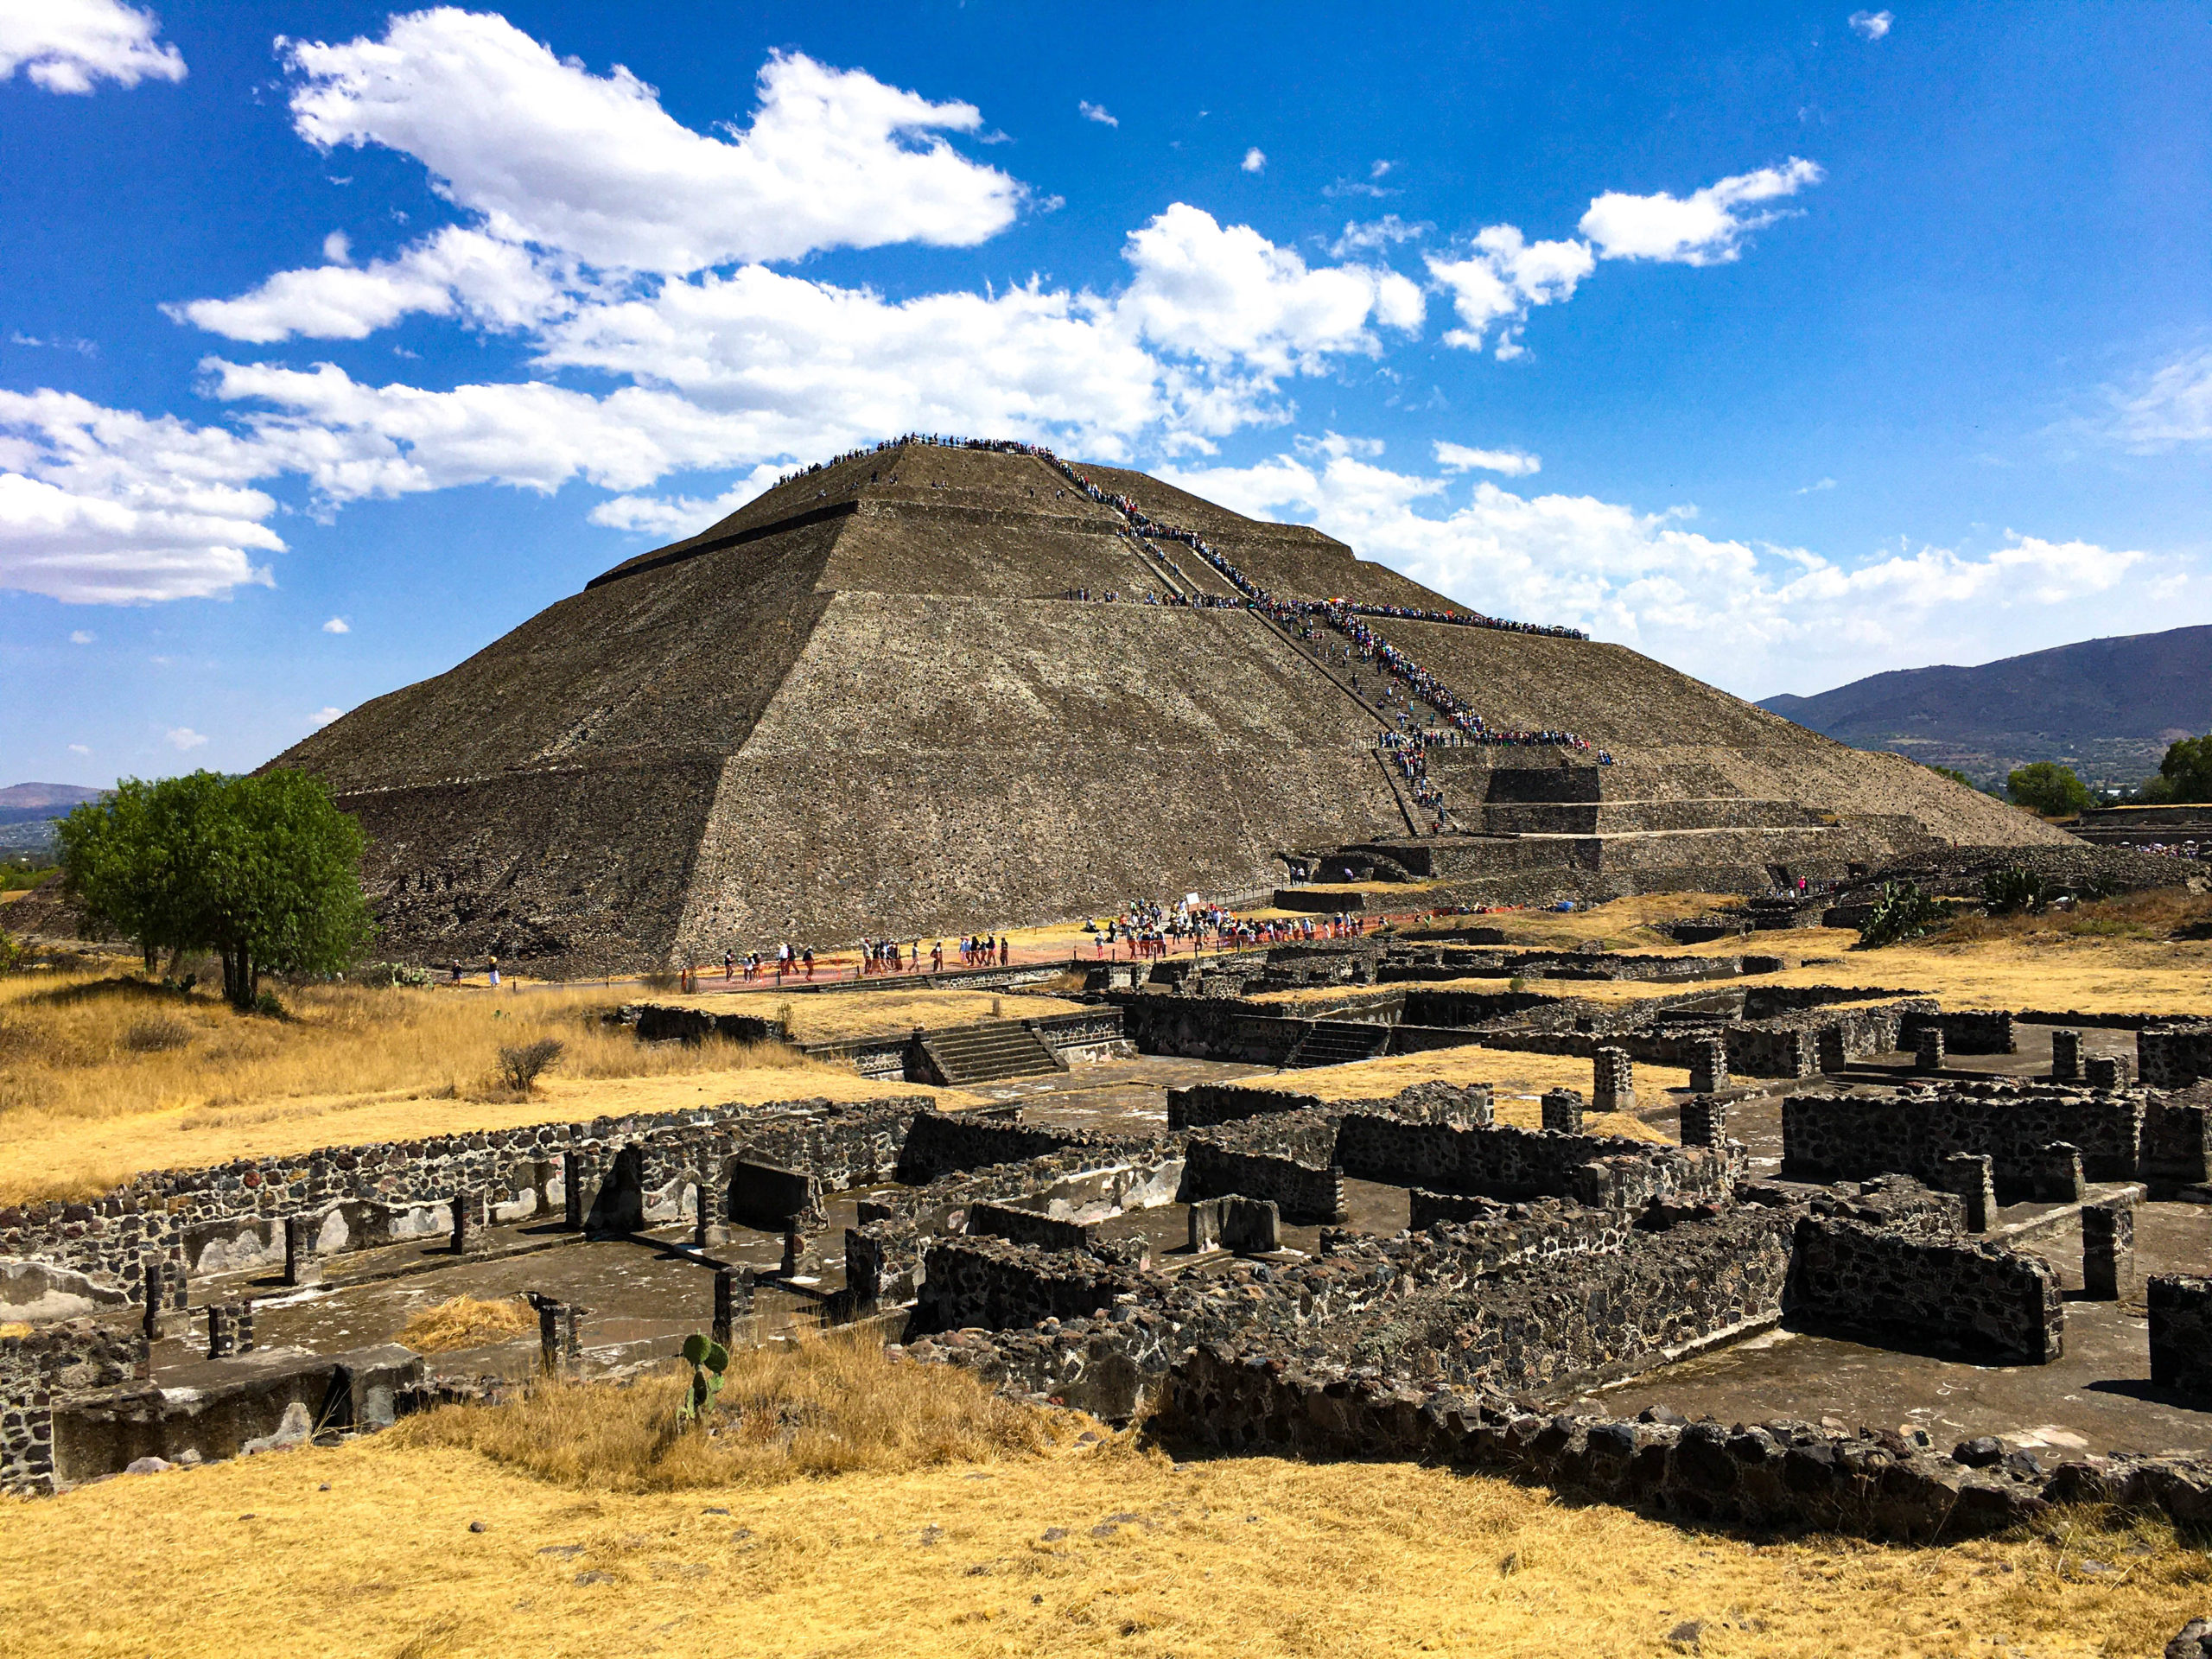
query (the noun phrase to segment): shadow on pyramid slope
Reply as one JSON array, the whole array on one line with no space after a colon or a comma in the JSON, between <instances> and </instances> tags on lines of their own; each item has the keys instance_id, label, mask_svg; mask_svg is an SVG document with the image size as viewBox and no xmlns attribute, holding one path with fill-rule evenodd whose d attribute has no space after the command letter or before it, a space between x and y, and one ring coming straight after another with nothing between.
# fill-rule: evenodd
<instances>
[{"instance_id":1,"label":"shadow on pyramid slope","mask_svg":"<svg viewBox=\"0 0 2212 1659\"><path fill-rule=\"evenodd\" d=\"M1379 675L1236 603L1234 585L1184 543L1141 542L1123 516L1034 455L908 443L798 475L696 536L623 563L445 674L367 703L278 759L321 773L372 836L367 879L391 956L432 961L488 956L556 976L658 966L790 940L837 949L864 935L931 936L1099 912L1137 896L1251 897L1281 880L1287 855L1412 837L1427 823L1377 751ZM1516 895L1610 868L1612 886L1758 880L1777 856L1842 864L1936 839L2051 839L2056 833L1898 760L1851 751L1618 645L1499 630L1376 617L1376 626L1501 728L1568 728L1616 753L1606 800L1668 800L1560 820L1599 826L1596 838L1483 842L1467 869L1511 868ZM1275 595L1443 609L1450 602L1312 529L1252 521L1135 473L1091 467L1086 476L1164 523L1193 530ZM1434 752L1462 828L1481 830L1494 774L1592 762L1592 753L1493 746ZM1607 824L1659 829L1693 823L1705 842L1604 838ZM1142 604L1178 590L1216 604ZM1504 812L1517 834L1546 820Z\"/></svg>"}]
</instances>

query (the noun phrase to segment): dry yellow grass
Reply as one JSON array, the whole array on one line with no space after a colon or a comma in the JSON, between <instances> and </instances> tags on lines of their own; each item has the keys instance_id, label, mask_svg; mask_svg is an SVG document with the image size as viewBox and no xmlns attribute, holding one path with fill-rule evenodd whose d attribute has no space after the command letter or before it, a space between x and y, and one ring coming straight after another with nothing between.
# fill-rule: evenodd
<instances>
[{"instance_id":1,"label":"dry yellow grass","mask_svg":"<svg viewBox=\"0 0 2212 1659\"><path fill-rule=\"evenodd\" d=\"M994 1003L1003 1019L1037 1018L1083 1010L1084 1005L1050 996L957 990L932 990L916 982L893 981L880 990L793 995L771 990L721 992L713 989L719 982L708 978L701 993L690 995L652 995L654 1002L772 1020L789 1015L788 1031L796 1042L818 1042L909 1032L917 1025L934 1028L975 1023L992 1018Z\"/></svg>"},{"instance_id":2,"label":"dry yellow grass","mask_svg":"<svg viewBox=\"0 0 2212 1659\"><path fill-rule=\"evenodd\" d=\"M597 1017L621 996L601 990L527 994L310 988L291 995L292 1019L237 1015L214 998L181 996L135 981L27 976L0 979L0 1201L79 1197L105 1190L141 1170L602 1115L669 1110L704 1103L821 1096L847 1101L916 1092L915 1085L866 1083L848 1069L817 1065L778 1045L643 1043ZM567 1052L531 1099L502 1098L491 1077L499 1047L556 1036ZM950 1107L970 1102L957 1091L931 1091Z\"/></svg>"},{"instance_id":3,"label":"dry yellow grass","mask_svg":"<svg viewBox=\"0 0 2212 1659\"><path fill-rule=\"evenodd\" d=\"M1694 1622L1705 1659L1828 1659L1828 1656L2148 1656L2212 1597L2207 1558L2153 1529L2131 1536L2062 1525L2047 1535L1913 1551L1821 1539L1764 1542L1681 1529L1611 1508L1579 1508L1497 1481L1402 1463L1310 1465L1266 1458L1185 1464L1113 1451L678 1492L580 1492L455 1448L386 1436L100 1484L56 1499L0 1503L0 1654L202 1659L285 1649L353 1656L599 1657L614 1649L780 1656L1326 1656L1367 1659L1423 1651L1517 1659L1650 1659L1679 1652L1668 1634ZM2085 1558L2118 1569L2086 1576Z\"/></svg>"},{"instance_id":4,"label":"dry yellow grass","mask_svg":"<svg viewBox=\"0 0 2212 1659\"><path fill-rule=\"evenodd\" d=\"M712 1486L760 1485L862 1471L889 1473L1039 1455L1091 1424L1070 1414L1047 1414L996 1395L964 1370L890 1361L881 1344L847 1332L734 1351L704 1425L683 1425L677 1415L690 1374L679 1365L619 1387L570 1382L543 1382L512 1405L447 1408L405 1424L402 1438L421 1446L463 1446L499 1464L572 1487L606 1491L666 1491Z\"/></svg>"},{"instance_id":5,"label":"dry yellow grass","mask_svg":"<svg viewBox=\"0 0 2212 1659\"><path fill-rule=\"evenodd\" d=\"M486 1300L461 1294L416 1313L397 1335L396 1340L422 1354L444 1352L518 1338L536 1328L535 1317L526 1303L517 1298Z\"/></svg>"},{"instance_id":6,"label":"dry yellow grass","mask_svg":"<svg viewBox=\"0 0 2212 1659\"><path fill-rule=\"evenodd\" d=\"M1795 930L1761 937L1758 946L1800 963L1778 973L1691 987L1650 981L1570 982L1529 979L1528 989L1612 1001L1672 995L1688 990L1758 986L1821 985L1912 989L1938 997L1947 1007L2212 1014L2212 945L2202 942L2070 936L2012 937L1947 941L1941 938L1870 951L1851 950L1857 934L1836 930ZM1452 982L1468 989L1497 989L1503 982L1489 978ZM1683 954L1722 954L1708 945Z\"/></svg>"},{"instance_id":7,"label":"dry yellow grass","mask_svg":"<svg viewBox=\"0 0 2212 1659\"><path fill-rule=\"evenodd\" d=\"M1545 1090L1562 1086L1580 1089L1587 1096L1592 1083L1592 1064L1585 1059L1468 1046L1386 1057L1373 1060L1287 1072L1249 1080L1252 1087L1312 1094L1326 1100L1389 1096L1414 1083L1438 1081L1459 1084L1486 1083L1492 1086L1497 1122L1522 1128L1541 1128L1540 1095ZM1611 1113L1586 1116L1586 1132L1663 1141L1666 1137L1630 1114ZM1639 1090L1656 1095L1667 1088L1688 1088L1688 1071L1679 1068L1639 1064L1635 1070Z\"/></svg>"},{"instance_id":8,"label":"dry yellow grass","mask_svg":"<svg viewBox=\"0 0 2212 1659\"><path fill-rule=\"evenodd\" d=\"M404 1090L378 1095L292 1097L214 1109L187 1109L91 1121L20 1115L0 1117L0 1202L84 1196L108 1190L143 1169L206 1165L233 1158L276 1156L334 1145L364 1144L528 1124L677 1110L705 1104L821 1096L842 1103L925 1094L945 1111L979 1103L974 1094L899 1082L871 1082L846 1069L780 1066L630 1079L547 1080L529 1102L473 1102Z\"/></svg>"}]
</instances>

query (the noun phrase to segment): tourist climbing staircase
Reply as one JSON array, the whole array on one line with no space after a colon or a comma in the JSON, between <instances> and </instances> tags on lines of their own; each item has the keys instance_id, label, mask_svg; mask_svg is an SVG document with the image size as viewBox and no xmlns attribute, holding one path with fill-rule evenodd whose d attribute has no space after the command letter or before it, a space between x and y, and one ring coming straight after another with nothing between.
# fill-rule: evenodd
<instances>
[{"instance_id":1,"label":"tourist climbing staircase","mask_svg":"<svg viewBox=\"0 0 2212 1659\"><path fill-rule=\"evenodd\" d=\"M1387 1046L1390 1033L1387 1027L1355 1022L1316 1022L1294 1046L1283 1063L1284 1069L1304 1069L1373 1059Z\"/></svg>"},{"instance_id":2,"label":"tourist climbing staircase","mask_svg":"<svg viewBox=\"0 0 2212 1659\"><path fill-rule=\"evenodd\" d=\"M1053 1049L1025 1024L1017 1020L1003 1020L924 1033L919 1041L931 1065L946 1086L961 1086L1052 1074L1066 1069Z\"/></svg>"}]
</instances>

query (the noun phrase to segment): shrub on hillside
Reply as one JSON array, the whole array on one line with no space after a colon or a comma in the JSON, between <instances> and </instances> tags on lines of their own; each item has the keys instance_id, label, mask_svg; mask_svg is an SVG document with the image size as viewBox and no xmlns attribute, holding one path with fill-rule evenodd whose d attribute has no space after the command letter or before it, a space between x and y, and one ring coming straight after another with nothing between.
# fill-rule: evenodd
<instances>
[{"instance_id":1,"label":"shrub on hillside","mask_svg":"<svg viewBox=\"0 0 2212 1659\"><path fill-rule=\"evenodd\" d=\"M542 1038L524 1045L501 1047L499 1064L500 1076L508 1088L520 1094L530 1093L540 1076L557 1063L565 1049L559 1039Z\"/></svg>"},{"instance_id":2,"label":"shrub on hillside","mask_svg":"<svg viewBox=\"0 0 2212 1659\"><path fill-rule=\"evenodd\" d=\"M1881 899L1860 930L1859 949L1878 949L1924 936L1944 920L1948 912L1941 903L1910 880L1885 882Z\"/></svg>"},{"instance_id":3,"label":"shrub on hillside","mask_svg":"<svg viewBox=\"0 0 2212 1659\"><path fill-rule=\"evenodd\" d=\"M2156 776L2146 781L2137 796L2144 804L2201 804L2212 802L2212 735L2179 741L2171 745Z\"/></svg>"},{"instance_id":4,"label":"shrub on hillside","mask_svg":"<svg viewBox=\"0 0 2212 1659\"><path fill-rule=\"evenodd\" d=\"M2023 866L1991 873L1983 879L1984 904L1990 914L1999 916L2019 912L2039 913L2061 893L2057 887Z\"/></svg>"},{"instance_id":5,"label":"shrub on hillside","mask_svg":"<svg viewBox=\"0 0 2212 1659\"><path fill-rule=\"evenodd\" d=\"M2063 816L2082 811L2094 804L2090 791L2071 768L2052 762L2036 762L2011 771L2006 779L2007 793L2014 803L2044 816Z\"/></svg>"},{"instance_id":6,"label":"shrub on hillside","mask_svg":"<svg viewBox=\"0 0 2212 1659\"><path fill-rule=\"evenodd\" d=\"M431 987L435 977L428 969L397 963L373 962L364 964L351 976L353 982L372 988L389 988L399 987L423 988Z\"/></svg>"}]
</instances>

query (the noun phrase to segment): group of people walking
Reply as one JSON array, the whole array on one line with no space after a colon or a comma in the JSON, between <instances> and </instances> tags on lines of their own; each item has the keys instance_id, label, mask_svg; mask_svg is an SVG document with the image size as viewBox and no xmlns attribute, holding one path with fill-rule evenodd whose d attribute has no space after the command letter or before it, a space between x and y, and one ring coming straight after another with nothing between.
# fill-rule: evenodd
<instances>
[{"instance_id":1,"label":"group of people walking","mask_svg":"<svg viewBox=\"0 0 2212 1659\"><path fill-rule=\"evenodd\" d=\"M862 939L859 947L854 976L922 972L923 946L918 937L903 944L893 939ZM974 969L1007 965L1011 960L1011 943L1006 936L975 935L956 940L955 950L961 969ZM943 972L947 957L942 938L933 940L929 949L929 970L932 973Z\"/></svg>"},{"instance_id":2,"label":"group of people walking","mask_svg":"<svg viewBox=\"0 0 2212 1659\"><path fill-rule=\"evenodd\" d=\"M805 980L811 981L815 976L815 958L811 945L795 948L788 944L779 944L772 954L765 959L760 951L752 951L741 957L733 951L726 950L723 963L723 978L726 982L737 978L741 969L743 979L747 982L767 977L772 974L779 985L787 977L803 974Z\"/></svg>"}]
</instances>

